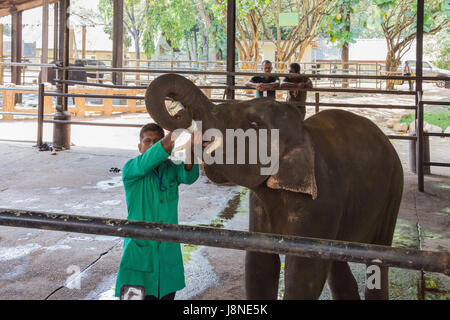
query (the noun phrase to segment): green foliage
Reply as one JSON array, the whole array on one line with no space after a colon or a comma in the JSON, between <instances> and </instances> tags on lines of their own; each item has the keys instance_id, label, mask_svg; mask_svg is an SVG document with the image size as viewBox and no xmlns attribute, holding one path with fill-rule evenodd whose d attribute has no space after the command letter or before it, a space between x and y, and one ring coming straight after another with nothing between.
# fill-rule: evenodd
<instances>
[{"instance_id":1,"label":"green foliage","mask_svg":"<svg viewBox=\"0 0 450 320\"><path fill-rule=\"evenodd\" d=\"M430 124L435 125L443 129L444 131L449 125L450 127L450 113L424 113L424 121ZM400 122L405 123L411 124L414 120L414 116L415 115L411 114L408 116L402 116Z\"/></svg>"},{"instance_id":2,"label":"green foliage","mask_svg":"<svg viewBox=\"0 0 450 320\"><path fill-rule=\"evenodd\" d=\"M450 29L444 29L435 35L431 37L431 41L424 47L424 51L430 58L435 66L439 68L450 70Z\"/></svg>"},{"instance_id":3,"label":"green foliage","mask_svg":"<svg viewBox=\"0 0 450 320\"><path fill-rule=\"evenodd\" d=\"M5 36L11 36L11 26L7 24L4 24L3 27L4 27L3 32Z\"/></svg>"},{"instance_id":4,"label":"green foliage","mask_svg":"<svg viewBox=\"0 0 450 320\"><path fill-rule=\"evenodd\" d=\"M351 19L346 19L354 13L354 8L359 2L359 0L337 0L335 4L335 8L332 13L328 16L326 20L326 27L327 33L331 42L333 43L337 42L339 48L346 44L355 42L353 33L351 30Z\"/></svg>"},{"instance_id":5,"label":"green foliage","mask_svg":"<svg viewBox=\"0 0 450 320\"><path fill-rule=\"evenodd\" d=\"M405 36L415 32L417 28L416 26L417 2L416 0L372 0L378 8L378 12L377 17L380 24L386 24L388 28L396 24L398 19L401 19L402 16L409 19L413 19L414 23L404 29L402 34ZM432 32L434 28L435 28L450 18L450 8L444 4L446 0L431 0L425 2L424 11L424 33ZM400 4L407 4L407 11L398 12L396 17L392 19L389 14ZM390 17L389 21L386 20Z\"/></svg>"}]
</instances>

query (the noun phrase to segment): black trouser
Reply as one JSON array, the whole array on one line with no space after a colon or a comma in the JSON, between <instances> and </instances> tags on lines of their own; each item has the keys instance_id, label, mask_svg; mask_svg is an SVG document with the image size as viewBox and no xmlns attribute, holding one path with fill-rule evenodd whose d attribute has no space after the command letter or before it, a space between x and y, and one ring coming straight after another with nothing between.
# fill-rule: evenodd
<instances>
[{"instance_id":1,"label":"black trouser","mask_svg":"<svg viewBox=\"0 0 450 320\"><path fill-rule=\"evenodd\" d=\"M152 295L146 295L144 298L144 300L174 300L174 299L176 292L174 292L169 294L168 294L159 299L156 297Z\"/></svg>"},{"instance_id":2,"label":"black trouser","mask_svg":"<svg viewBox=\"0 0 450 320\"><path fill-rule=\"evenodd\" d=\"M408 80L409 86L409 90L412 91L413 90L412 81L410 80ZM411 76L411 73L405 73L404 76Z\"/></svg>"}]
</instances>

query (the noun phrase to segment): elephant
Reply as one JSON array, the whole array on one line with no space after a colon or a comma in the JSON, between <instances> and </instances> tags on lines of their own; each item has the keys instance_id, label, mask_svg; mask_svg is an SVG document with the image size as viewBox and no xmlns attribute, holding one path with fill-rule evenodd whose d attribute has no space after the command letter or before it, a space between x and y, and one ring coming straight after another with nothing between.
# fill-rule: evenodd
<instances>
[{"instance_id":1,"label":"elephant","mask_svg":"<svg viewBox=\"0 0 450 320\"><path fill-rule=\"evenodd\" d=\"M47 77L48 78L44 79L43 78L42 72L39 72L38 79L39 83L43 82L47 82L53 84L51 85L56 85L56 83L55 79L57 78L57 74L56 69L50 68L49 67L47 73ZM74 70L68 72L68 80L80 81L87 82L87 75L86 71L80 70ZM69 66L85 67L81 60L76 60L74 64L70 64ZM52 61L51 64L55 64L55 61ZM72 85L71 83L69 86Z\"/></svg>"},{"instance_id":2,"label":"elephant","mask_svg":"<svg viewBox=\"0 0 450 320\"><path fill-rule=\"evenodd\" d=\"M249 231L391 246L403 190L403 169L397 153L387 137L372 121L351 112L335 109L324 110L304 120L297 108L285 102L278 102L270 98L261 98L238 102L228 102L215 105L189 80L178 74L164 74L152 81L146 90L145 99L147 111L155 121L167 130L190 127L192 120L202 120L202 133L209 128L216 128L222 132L228 129L278 129L278 171L271 174L261 175L261 162L253 164L221 163L204 164L205 175L216 184L230 182L249 188ZM318 299L327 280L333 299L360 299L357 284L347 262L308 258L286 255L285 260L285 290L284 299ZM280 269L280 255L246 251L245 262L245 290L247 299L277 299ZM388 267L379 265L381 286L373 289L365 288L365 299L388 299ZM175 115L169 114L165 105L166 96L180 102L185 107ZM230 139L224 138L222 142L224 151Z\"/></svg>"}]
</instances>

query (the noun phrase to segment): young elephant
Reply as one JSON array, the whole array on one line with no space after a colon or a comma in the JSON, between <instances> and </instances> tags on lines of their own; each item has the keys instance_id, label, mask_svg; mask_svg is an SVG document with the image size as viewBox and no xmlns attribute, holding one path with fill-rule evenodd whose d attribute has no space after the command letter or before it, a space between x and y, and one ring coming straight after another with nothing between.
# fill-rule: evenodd
<instances>
[{"instance_id":1,"label":"young elephant","mask_svg":"<svg viewBox=\"0 0 450 320\"><path fill-rule=\"evenodd\" d=\"M267 174L260 174L264 165L259 162L253 164L219 163L205 164L205 172L212 181L219 183L230 182L250 188L250 231L357 242L382 245L391 245L403 188L403 171L398 155L388 139L378 127L369 120L349 112L338 110L323 111L303 121L296 107L269 99L256 99L239 103L212 104L192 82L179 75L170 74L159 77L152 82L146 92L146 107L154 120L168 130L190 127L192 119L201 120L203 133L210 128L216 128L223 133L222 149L224 153L235 149L226 147L235 141L226 137L226 129L278 129L278 149L279 155L278 170ZM285 263L285 299L318 299L327 278L334 299L359 299L357 284L347 263L327 260L287 256ZM280 266L279 255L247 252L245 264L246 295L248 299L277 299ZM388 267L381 267L381 289L366 289L365 299L388 299ZM182 103L186 107L174 116L168 114L164 101L167 96ZM275 150L274 145L267 142L268 150ZM245 152L248 160L249 152L247 144Z\"/></svg>"}]
</instances>

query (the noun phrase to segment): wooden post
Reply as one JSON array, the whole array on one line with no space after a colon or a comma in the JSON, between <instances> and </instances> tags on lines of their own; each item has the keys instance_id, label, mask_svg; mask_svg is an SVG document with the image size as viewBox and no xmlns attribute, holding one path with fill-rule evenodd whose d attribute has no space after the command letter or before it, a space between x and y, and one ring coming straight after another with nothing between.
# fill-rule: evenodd
<instances>
[{"instance_id":1,"label":"wooden post","mask_svg":"<svg viewBox=\"0 0 450 320\"><path fill-rule=\"evenodd\" d=\"M15 62L20 63L22 59L22 11L16 11L12 13L12 19L11 42L11 62ZM11 82L19 86L22 83L21 78L21 73L22 67L16 66L11 67ZM15 105L15 102L22 103L22 94L17 94L13 96L15 96L15 100L13 104Z\"/></svg>"},{"instance_id":2,"label":"wooden post","mask_svg":"<svg viewBox=\"0 0 450 320\"><path fill-rule=\"evenodd\" d=\"M227 72L235 72L235 42L236 26L235 22L236 18L236 0L228 0L227 7L227 68ZM228 75L227 78L227 86L235 86L235 77ZM227 90L227 99L235 99L235 90Z\"/></svg>"},{"instance_id":3,"label":"wooden post","mask_svg":"<svg viewBox=\"0 0 450 320\"><path fill-rule=\"evenodd\" d=\"M58 61L59 65L64 67L68 66L69 58L68 54L69 48L69 31L68 27L70 16L70 0L60 0L59 5L59 50L58 55L59 59ZM70 149L70 136L71 128L69 124L54 123L53 136L53 144L55 150L61 150ZM68 109L67 97L58 97L55 113L54 120L70 120L71 116ZM57 83L57 93L68 93L68 88L67 84ZM67 80L68 78L68 71L64 70L63 72L59 71L58 74L58 79Z\"/></svg>"},{"instance_id":4,"label":"wooden post","mask_svg":"<svg viewBox=\"0 0 450 320\"><path fill-rule=\"evenodd\" d=\"M82 59L86 59L86 25L83 25L82 28Z\"/></svg>"},{"instance_id":5,"label":"wooden post","mask_svg":"<svg viewBox=\"0 0 450 320\"><path fill-rule=\"evenodd\" d=\"M103 114L107 116L111 116L112 115L113 107L113 99L103 99L104 110ZM107 95L112 95L113 93L113 89L107 89Z\"/></svg>"},{"instance_id":6,"label":"wooden post","mask_svg":"<svg viewBox=\"0 0 450 320\"><path fill-rule=\"evenodd\" d=\"M71 27L69 29L69 64L75 63L74 62L74 38L75 40L74 33L74 29L75 28Z\"/></svg>"},{"instance_id":7,"label":"wooden post","mask_svg":"<svg viewBox=\"0 0 450 320\"><path fill-rule=\"evenodd\" d=\"M2 92L3 104L3 111L6 112L14 112L15 98L15 92L11 90L6 90ZM3 114L3 120L12 120L14 117L14 115L5 114L4 116Z\"/></svg>"},{"instance_id":8,"label":"wooden post","mask_svg":"<svg viewBox=\"0 0 450 320\"><path fill-rule=\"evenodd\" d=\"M43 130L44 110L44 102L45 104L44 96L44 89L45 91L44 83L40 83L39 85L38 104L38 116L37 143L37 147L38 147L42 146L43 142Z\"/></svg>"},{"instance_id":9,"label":"wooden post","mask_svg":"<svg viewBox=\"0 0 450 320\"><path fill-rule=\"evenodd\" d=\"M11 42L11 62L15 62L20 63L22 59L22 11L16 11L12 13L12 19ZM11 66L11 82L17 85L21 85L21 67L15 66Z\"/></svg>"},{"instance_id":10,"label":"wooden post","mask_svg":"<svg viewBox=\"0 0 450 320\"><path fill-rule=\"evenodd\" d=\"M0 62L3 62L3 36L4 28L3 24L0 24ZM4 69L3 65L0 65L0 84L3 84L4 82Z\"/></svg>"},{"instance_id":11,"label":"wooden post","mask_svg":"<svg viewBox=\"0 0 450 320\"><path fill-rule=\"evenodd\" d=\"M316 92L315 95L315 113L318 113L319 111L319 103L320 102L319 98L320 100L319 96L319 92Z\"/></svg>"},{"instance_id":12,"label":"wooden post","mask_svg":"<svg viewBox=\"0 0 450 320\"><path fill-rule=\"evenodd\" d=\"M55 63L58 59L58 40L59 22L58 18L59 10L59 6L58 2L55 2L54 5L54 28L53 33L54 31L53 56L53 61L55 61Z\"/></svg>"},{"instance_id":13,"label":"wooden post","mask_svg":"<svg viewBox=\"0 0 450 320\"><path fill-rule=\"evenodd\" d=\"M48 62L48 35L49 25L48 27L49 20L48 22L49 16L49 7L48 0L41 0L43 1L42 8L42 36L41 59L41 63L43 64L47 64ZM48 68L46 67L41 67L41 78L43 82L47 82L48 78Z\"/></svg>"},{"instance_id":14,"label":"wooden post","mask_svg":"<svg viewBox=\"0 0 450 320\"><path fill-rule=\"evenodd\" d=\"M424 192L424 170L423 165L424 161L423 150L424 145L423 130L423 112L424 114L422 99L422 78L423 72L422 68L423 64L422 60L423 58L423 34L424 12L424 0L417 0L417 20L416 24L417 28L416 45L416 77L419 77L416 80L416 102L418 118L416 131L417 137L418 146L417 150L418 154L417 159L418 188L420 192Z\"/></svg>"},{"instance_id":15,"label":"wooden post","mask_svg":"<svg viewBox=\"0 0 450 320\"><path fill-rule=\"evenodd\" d=\"M114 0L113 3L113 51L112 68L122 68L123 66L123 19L124 5L123 0ZM122 73L117 72L113 72L112 77L112 82L117 85L122 85Z\"/></svg>"},{"instance_id":16,"label":"wooden post","mask_svg":"<svg viewBox=\"0 0 450 320\"><path fill-rule=\"evenodd\" d=\"M85 104L86 99L81 97L76 97L78 98L74 98L75 102L75 113L77 117L85 117L86 107L86 102ZM79 89L75 91L77 92L75 93L82 93L86 94L86 90L84 89Z\"/></svg>"},{"instance_id":17,"label":"wooden post","mask_svg":"<svg viewBox=\"0 0 450 320\"><path fill-rule=\"evenodd\" d=\"M135 113L136 113L137 109L137 100L133 99L128 99L128 111L126 112ZM131 90L128 95L133 96L139 95L138 94L137 90Z\"/></svg>"}]
</instances>

